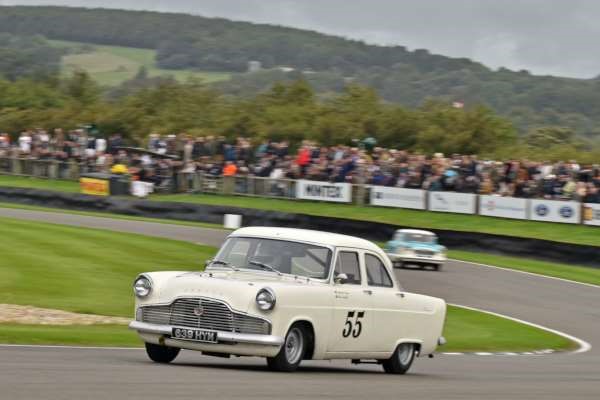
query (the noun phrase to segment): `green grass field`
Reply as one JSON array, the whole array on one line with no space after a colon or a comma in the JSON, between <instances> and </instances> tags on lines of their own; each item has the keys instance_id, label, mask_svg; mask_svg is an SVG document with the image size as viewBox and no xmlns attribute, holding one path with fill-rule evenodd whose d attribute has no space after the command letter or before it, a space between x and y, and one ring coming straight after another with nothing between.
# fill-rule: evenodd
<instances>
[{"instance_id":1,"label":"green grass field","mask_svg":"<svg viewBox=\"0 0 600 400\"><path fill-rule=\"evenodd\" d=\"M133 312L132 282L136 275L144 271L167 270L184 270L203 269L204 261L214 255L215 249L178 241L107 231L0 218L0 303L27 305L85 313L119 316L130 316Z\"/></svg>"},{"instance_id":2,"label":"green grass field","mask_svg":"<svg viewBox=\"0 0 600 400\"><path fill-rule=\"evenodd\" d=\"M78 312L130 317L134 309L131 282L137 274L144 271L201 269L202 262L214 253L216 249L182 242L114 232L0 218L0 255L0 303L28 305ZM470 351L483 350L506 351L537 350L549 348L564 349L573 346L569 341L543 331L486 314L450 307L446 335L451 344L445 347L444 351ZM130 346L139 344L135 336L123 326L81 326L65 327L43 326L0 325L0 342L9 343L108 345Z\"/></svg>"},{"instance_id":3,"label":"green grass field","mask_svg":"<svg viewBox=\"0 0 600 400\"><path fill-rule=\"evenodd\" d=\"M79 211L27 205L11 203L6 203L0 202L0 208L16 209L47 212L60 213L66 213L76 215L115 219L157 223L175 225L187 226L203 228L220 229L224 229L223 225L217 224L184 221L164 219L154 218L150 218L102 212Z\"/></svg>"},{"instance_id":4,"label":"green grass field","mask_svg":"<svg viewBox=\"0 0 600 400\"><path fill-rule=\"evenodd\" d=\"M208 83L230 79L230 73L210 72L187 70L169 70L157 68L155 61L156 50L115 46L89 45L84 43L61 41L49 41L55 47L78 49L86 49L86 52L81 52L64 56L62 62L62 74L68 75L77 70L87 71L99 84L109 86L115 86L134 77L142 66L146 67L150 77L161 76L171 76L182 82L190 79L198 79Z\"/></svg>"},{"instance_id":5,"label":"green grass field","mask_svg":"<svg viewBox=\"0 0 600 400\"><path fill-rule=\"evenodd\" d=\"M63 326L41 325L0 324L0 343L9 344L52 345L95 346L138 347L142 345L142 343L135 332L130 330L125 325L91 325L87 326L83 325Z\"/></svg>"},{"instance_id":6,"label":"green grass field","mask_svg":"<svg viewBox=\"0 0 600 400\"><path fill-rule=\"evenodd\" d=\"M80 193L80 186L78 182L66 180L54 180L34 178L6 175L0 175L0 186L22 188L29 188L45 190L51 190L63 192Z\"/></svg>"},{"instance_id":7,"label":"green grass field","mask_svg":"<svg viewBox=\"0 0 600 400\"><path fill-rule=\"evenodd\" d=\"M454 259L500 267L539 274L591 284L600 285L600 269L580 266L562 264L536 260L482 253L469 252L456 250L450 250L449 257Z\"/></svg>"}]
</instances>

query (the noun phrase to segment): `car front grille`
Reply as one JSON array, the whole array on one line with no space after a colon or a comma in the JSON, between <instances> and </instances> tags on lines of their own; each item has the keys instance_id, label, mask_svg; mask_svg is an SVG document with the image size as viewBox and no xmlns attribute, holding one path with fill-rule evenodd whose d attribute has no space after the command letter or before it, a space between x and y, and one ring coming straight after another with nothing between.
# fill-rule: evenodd
<instances>
[{"instance_id":1,"label":"car front grille","mask_svg":"<svg viewBox=\"0 0 600 400\"><path fill-rule=\"evenodd\" d=\"M251 334L270 334L271 327L269 322L259 318L232 311L225 302L207 298L182 298L175 300L171 305L147 306L141 307L141 321L147 323L213 330L218 331Z\"/></svg>"},{"instance_id":2,"label":"car front grille","mask_svg":"<svg viewBox=\"0 0 600 400\"><path fill-rule=\"evenodd\" d=\"M421 256L426 256L430 257L434 255L435 253L434 251L428 250L417 250L415 251L416 255Z\"/></svg>"}]
</instances>

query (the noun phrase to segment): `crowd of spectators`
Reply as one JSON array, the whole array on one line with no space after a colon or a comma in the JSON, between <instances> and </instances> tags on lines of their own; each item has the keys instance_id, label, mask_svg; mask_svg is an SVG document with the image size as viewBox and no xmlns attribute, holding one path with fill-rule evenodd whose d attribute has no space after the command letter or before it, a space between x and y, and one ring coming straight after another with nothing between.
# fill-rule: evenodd
<instances>
[{"instance_id":1,"label":"crowd of spectators","mask_svg":"<svg viewBox=\"0 0 600 400\"><path fill-rule=\"evenodd\" d=\"M530 198L558 199L600 203L600 167L596 165L580 165L575 160L554 163L523 160L483 160L474 155L417 154L401 150L340 145L324 147L307 140L293 148L285 141L276 142L267 140L256 142L246 138L237 138L234 142L221 137L193 137L187 134L163 136L151 134L147 140L143 150L133 151L124 148L125 142L119 134L112 135L106 139L90 135L84 130L64 132L58 128L51 134L41 129L24 132L12 143L7 134L0 134L0 157L20 157L44 160L75 161L88 171L109 172L116 165L124 166L138 179L159 185L171 182L174 176L203 172L207 176L253 176L274 179L304 179L320 181L344 182L439 191L450 191Z\"/></svg>"}]
</instances>

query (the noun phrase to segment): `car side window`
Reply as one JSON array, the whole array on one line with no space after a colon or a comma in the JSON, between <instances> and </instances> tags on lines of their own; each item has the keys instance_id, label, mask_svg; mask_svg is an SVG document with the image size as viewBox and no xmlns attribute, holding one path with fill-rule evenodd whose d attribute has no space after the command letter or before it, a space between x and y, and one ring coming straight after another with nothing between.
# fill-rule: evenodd
<instances>
[{"instance_id":1,"label":"car side window","mask_svg":"<svg viewBox=\"0 0 600 400\"><path fill-rule=\"evenodd\" d=\"M387 287L393 287L392 281L382 261L377 257L373 255L369 254L365 254L365 263L368 282L368 286Z\"/></svg>"},{"instance_id":2,"label":"car side window","mask_svg":"<svg viewBox=\"0 0 600 400\"><path fill-rule=\"evenodd\" d=\"M348 279L344 284L348 284L361 285L361 279L360 266L359 262L358 253L352 252L339 252L336 262L335 273L337 275L343 273L347 275Z\"/></svg>"}]
</instances>

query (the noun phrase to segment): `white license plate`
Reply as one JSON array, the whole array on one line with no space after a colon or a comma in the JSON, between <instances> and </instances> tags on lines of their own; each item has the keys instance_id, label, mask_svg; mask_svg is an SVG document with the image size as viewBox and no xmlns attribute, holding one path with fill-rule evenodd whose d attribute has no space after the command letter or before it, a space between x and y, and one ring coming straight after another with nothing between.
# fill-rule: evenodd
<instances>
[{"instance_id":1,"label":"white license plate","mask_svg":"<svg viewBox=\"0 0 600 400\"><path fill-rule=\"evenodd\" d=\"M172 328L172 338L175 339L193 341L209 343L217 343L217 332L206 330L201 329L179 328Z\"/></svg>"}]
</instances>

